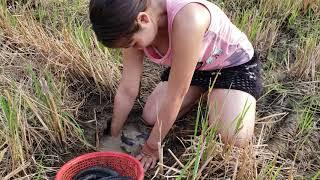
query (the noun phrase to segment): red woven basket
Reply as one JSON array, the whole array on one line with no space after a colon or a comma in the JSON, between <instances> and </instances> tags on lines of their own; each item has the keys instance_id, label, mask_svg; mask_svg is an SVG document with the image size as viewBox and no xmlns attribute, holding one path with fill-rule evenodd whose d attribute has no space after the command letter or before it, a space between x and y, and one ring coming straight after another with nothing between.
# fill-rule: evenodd
<instances>
[{"instance_id":1,"label":"red woven basket","mask_svg":"<svg viewBox=\"0 0 320 180\"><path fill-rule=\"evenodd\" d=\"M113 152L93 152L95 153L90 153L82 155L76 158L71 160L62 166L62 167L58 172L56 176L56 180L71 180L76 174L85 169L90 167L95 166L109 167L121 174L119 175L132 177L135 180L143 180L144 175L144 171L142 165L138 160L133 157L123 153Z\"/></svg>"}]
</instances>

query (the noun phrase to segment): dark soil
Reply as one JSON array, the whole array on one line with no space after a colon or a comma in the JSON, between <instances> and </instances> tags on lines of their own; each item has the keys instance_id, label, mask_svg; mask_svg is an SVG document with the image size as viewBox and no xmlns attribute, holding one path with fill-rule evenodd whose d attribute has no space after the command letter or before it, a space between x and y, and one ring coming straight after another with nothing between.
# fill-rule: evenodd
<instances>
[{"instance_id":1,"label":"dark soil","mask_svg":"<svg viewBox=\"0 0 320 180\"><path fill-rule=\"evenodd\" d=\"M305 138L306 140L301 148L297 147L303 142L296 143L301 137L296 137L297 129L297 121L296 112L293 112L293 97L289 97L275 91L270 93L268 96L258 101L257 105L258 117L264 117L271 115L283 113L282 115L267 119L262 122L256 124L255 135L256 141L259 137L263 123L264 129L261 144L267 144L266 151L278 155L282 162L285 158L287 167L295 161L296 175L305 174L303 171L309 171L308 174L311 174L316 171L314 164L319 164L318 154L310 153L319 150L320 136L318 132L313 132ZM111 93L88 93L89 95L80 109L79 108L78 118L84 128L86 137L91 144L96 145L96 140L109 131L112 116L113 96ZM179 139L189 139L189 136L194 134L194 129L197 109L196 107L184 117L176 121L170 132L167 136L164 142L164 165L171 166L176 162L168 150L169 149L179 158L185 151L184 145L187 147L191 144L183 144ZM161 67L156 67L151 63L146 63L147 69L143 76L140 97L138 97L131 113L129 114L128 121L132 122L140 120L144 104L148 96L159 81L158 77L161 71ZM146 179L151 179L156 171L152 170L146 173ZM309 163L306 158L310 159ZM271 123L273 121L276 123Z\"/></svg>"},{"instance_id":2,"label":"dark soil","mask_svg":"<svg viewBox=\"0 0 320 180\"><path fill-rule=\"evenodd\" d=\"M92 92L89 88L85 90L88 94L78 112L77 117L78 120L84 130L85 136L87 141L94 146L98 146L97 138L101 138L102 136L110 133L110 126L112 118L113 99L114 95L109 92L104 93ZM188 148L188 144L182 144L179 138L183 138L193 134L194 127L197 108L195 107L192 111L177 121L164 141L164 163L169 166L174 164L175 160L166 149L170 149L178 158L184 153L185 149L184 145ZM128 117L128 122L139 122L140 120L144 104L148 96L159 81L160 74L163 67L157 66L149 62L145 62L145 71L142 78L140 95ZM146 174L146 179L150 179L154 173L152 170ZM89 85L82 85L88 88ZM78 86L73 88L79 88Z\"/></svg>"}]
</instances>

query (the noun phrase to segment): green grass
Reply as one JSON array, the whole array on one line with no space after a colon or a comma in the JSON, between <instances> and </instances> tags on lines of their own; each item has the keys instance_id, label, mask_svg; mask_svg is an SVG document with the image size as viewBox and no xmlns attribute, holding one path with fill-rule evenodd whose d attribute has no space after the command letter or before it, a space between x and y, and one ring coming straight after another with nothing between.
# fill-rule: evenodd
<instances>
[{"instance_id":1,"label":"green grass","mask_svg":"<svg viewBox=\"0 0 320 180\"><path fill-rule=\"evenodd\" d=\"M297 135L305 134L307 133L313 128L314 124L314 112L311 111L310 108L306 108L303 112L299 121L298 122L298 131Z\"/></svg>"},{"instance_id":2,"label":"green grass","mask_svg":"<svg viewBox=\"0 0 320 180\"><path fill-rule=\"evenodd\" d=\"M316 175L312 177L312 180L316 180L320 175L320 169L316 174Z\"/></svg>"},{"instance_id":3,"label":"green grass","mask_svg":"<svg viewBox=\"0 0 320 180\"><path fill-rule=\"evenodd\" d=\"M42 159L50 153L52 154L63 151L64 148L71 148L76 147L77 142L87 146L84 135L77 122L73 120L73 116L63 108L63 100L64 96L61 94L65 89L60 86L63 81L59 82L53 79L52 75L48 73L42 77L35 74L35 72L29 69L30 77L30 89L26 89L26 84L22 87L20 83L19 87L15 81L11 81L5 90L1 90L0 103L1 112L0 121L1 130L5 136L0 142L1 146L7 146L6 150L11 155L5 154L1 159L9 161L10 166L3 167L5 172L9 172L22 166L26 163L32 163L39 168L41 163L37 162L37 158ZM27 175L30 171L31 166L28 168L26 167L21 175ZM37 154L41 152L42 155L34 157L35 163L31 158L32 154ZM42 167L41 172L38 168L37 172L46 175ZM18 177L17 173L12 177Z\"/></svg>"}]
</instances>

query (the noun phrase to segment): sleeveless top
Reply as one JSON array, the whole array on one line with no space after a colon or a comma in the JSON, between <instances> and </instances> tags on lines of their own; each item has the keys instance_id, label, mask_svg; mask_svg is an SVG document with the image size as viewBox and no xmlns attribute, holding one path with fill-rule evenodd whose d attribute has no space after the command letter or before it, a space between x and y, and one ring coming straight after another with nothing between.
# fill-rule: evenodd
<instances>
[{"instance_id":1,"label":"sleeveless top","mask_svg":"<svg viewBox=\"0 0 320 180\"><path fill-rule=\"evenodd\" d=\"M213 70L235 66L237 66L247 62L253 57L254 51L253 47L246 35L239 30L230 20L224 12L216 5L206 0L167 0L167 10L169 42L169 48L165 55L163 55L155 48L151 46L144 48L145 55L152 61L158 64L169 66L171 65L172 58L171 45L171 35L174 18L179 11L185 6L190 3L198 3L207 8L211 16L211 21L207 31L203 37L202 46L198 61L197 70Z\"/></svg>"}]
</instances>

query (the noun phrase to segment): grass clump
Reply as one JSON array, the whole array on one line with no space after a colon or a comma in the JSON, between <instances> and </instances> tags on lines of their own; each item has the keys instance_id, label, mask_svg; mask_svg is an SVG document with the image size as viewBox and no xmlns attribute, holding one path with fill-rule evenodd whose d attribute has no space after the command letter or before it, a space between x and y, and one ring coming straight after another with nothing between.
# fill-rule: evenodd
<instances>
[{"instance_id":1,"label":"grass clump","mask_svg":"<svg viewBox=\"0 0 320 180\"><path fill-rule=\"evenodd\" d=\"M83 107L91 94L112 95L117 86L121 68L120 52L105 48L95 39L87 17L87 0L68 1L0 0L0 165L1 179L48 179L52 177L60 165L67 160L79 154L79 149L86 151L91 147L86 141L79 114L88 114ZM250 147L242 149L224 145L214 127L208 127L208 118L207 107L201 105L183 122L190 122L192 128L180 132L179 140L186 146L169 152L162 160L156 177L165 177L171 179L289 179L318 179L320 166L319 127L320 88L319 90L320 70L319 40L320 34L320 0L237 0L218 0L213 2L222 8L231 18L232 22L248 35L263 64L264 93L257 103L257 118L254 138ZM158 72L147 69L142 79L146 85L142 86L143 100L158 81L155 76ZM149 67L154 68L151 64L145 64Z\"/></svg>"},{"instance_id":2,"label":"grass clump","mask_svg":"<svg viewBox=\"0 0 320 180\"><path fill-rule=\"evenodd\" d=\"M52 177L61 164L72 157L75 152L89 151L93 147L87 142L84 132L77 119L78 108L83 104L83 91L81 87L75 92L75 88L80 87L79 82L86 83L95 88L95 92L114 91L119 74L118 64L106 60L111 56L108 50L102 47L95 39L87 21L80 23L81 19L86 19L86 1L14 1L0 0L0 6L0 88L0 160L1 164L0 173L2 179L47 179Z\"/></svg>"}]
</instances>

